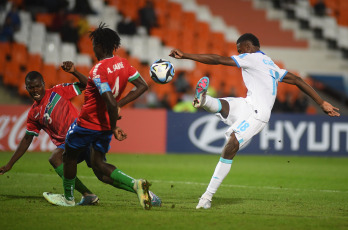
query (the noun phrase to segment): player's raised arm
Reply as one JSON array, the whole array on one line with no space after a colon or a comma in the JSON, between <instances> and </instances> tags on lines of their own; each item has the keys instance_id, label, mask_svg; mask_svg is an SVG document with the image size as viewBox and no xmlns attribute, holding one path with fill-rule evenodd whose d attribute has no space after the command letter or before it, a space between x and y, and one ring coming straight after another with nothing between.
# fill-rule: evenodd
<instances>
[{"instance_id":1,"label":"player's raised arm","mask_svg":"<svg viewBox=\"0 0 348 230\"><path fill-rule=\"evenodd\" d=\"M32 142L33 138L33 135L30 135L26 133L24 137L22 139L16 150L7 164L1 167L0 168L0 175L2 175L11 169L18 159L20 159L24 154L25 153Z\"/></svg>"},{"instance_id":2,"label":"player's raised arm","mask_svg":"<svg viewBox=\"0 0 348 230\"><path fill-rule=\"evenodd\" d=\"M88 80L88 78L84 75L78 71L77 70L75 67L74 63L70 61L64 61L61 67L64 71L70 73L76 77L79 81L79 85L80 90L84 90L86 88Z\"/></svg>"},{"instance_id":3,"label":"player's raised arm","mask_svg":"<svg viewBox=\"0 0 348 230\"><path fill-rule=\"evenodd\" d=\"M118 102L118 106L121 107L133 101L140 96L147 90L148 90L148 86L144 79L140 76L138 78L130 82L135 86L125 97L124 97Z\"/></svg>"},{"instance_id":4,"label":"player's raised arm","mask_svg":"<svg viewBox=\"0 0 348 230\"><path fill-rule=\"evenodd\" d=\"M237 66L237 65L231 57L219 56L221 55L213 54L193 54L185 53L178 49L174 49L170 52L169 56L173 57L177 59L188 59L206 64L214 65L218 65L220 64L230 66Z\"/></svg>"},{"instance_id":5,"label":"player's raised arm","mask_svg":"<svg viewBox=\"0 0 348 230\"><path fill-rule=\"evenodd\" d=\"M339 112L338 114L339 109L333 106L328 102L322 99L318 93L300 77L299 77L292 73L288 72L284 77L282 80L282 82L290 84L295 85L302 91L312 98L321 108L324 112L330 116L340 116Z\"/></svg>"}]
</instances>

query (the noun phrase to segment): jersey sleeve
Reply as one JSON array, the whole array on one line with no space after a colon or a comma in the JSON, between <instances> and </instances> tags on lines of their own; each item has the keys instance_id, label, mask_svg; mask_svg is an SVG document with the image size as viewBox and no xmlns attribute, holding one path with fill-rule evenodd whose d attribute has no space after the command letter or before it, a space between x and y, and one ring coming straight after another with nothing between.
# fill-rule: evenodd
<instances>
[{"instance_id":1,"label":"jersey sleeve","mask_svg":"<svg viewBox=\"0 0 348 230\"><path fill-rule=\"evenodd\" d=\"M110 91L111 93L111 89L108 82L107 74L107 70L104 68L100 67L100 63L98 64L97 64L92 72L92 79L100 94L101 95L106 92Z\"/></svg>"},{"instance_id":2,"label":"jersey sleeve","mask_svg":"<svg viewBox=\"0 0 348 230\"><path fill-rule=\"evenodd\" d=\"M33 119L31 111L29 111L27 119L27 123L26 134L36 136L38 136L41 129L40 125Z\"/></svg>"},{"instance_id":3,"label":"jersey sleeve","mask_svg":"<svg viewBox=\"0 0 348 230\"><path fill-rule=\"evenodd\" d=\"M64 98L68 100L69 100L74 97L81 94L81 90L79 89L78 84L77 82L73 83L70 83L60 84L53 87L53 91L57 93Z\"/></svg>"},{"instance_id":4,"label":"jersey sleeve","mask_svg":"<svg viewBox=\"0 0 348 230\"><path fill-rule=\"evenodd\" d=\"M134 67L130 65L128 61L124 59L125 60L123 60L126 66L127 66L129 78L128 76L128 82L130 82L136 79L140 76L139 72Z\"/></svg>"},{"instance_id":5,"label":"jersey sleeve","mask_svg":"<svg viewBox=\"0 0 348 230\"><path fill-rule=\"evenodd\" d=\"M288 72L287 70L283 69L279 69L279 71L278 71L280 76L279 81L280 82L282 82L283 79Z\"/></svg>"},{"instance_id":6,"label":"jersey sleeve","mask_svg":"<svg viewBox=\"0 0 348 230\"><path fill-rule=\"evenodd\" d=\"M235 62L238 68L248 68L252 66L251 63L250 58L251 60L251 55L247 54L249 53L243 53L245 54L235 55L231 56L231 57Z\"/></svg>"}]
</instances>

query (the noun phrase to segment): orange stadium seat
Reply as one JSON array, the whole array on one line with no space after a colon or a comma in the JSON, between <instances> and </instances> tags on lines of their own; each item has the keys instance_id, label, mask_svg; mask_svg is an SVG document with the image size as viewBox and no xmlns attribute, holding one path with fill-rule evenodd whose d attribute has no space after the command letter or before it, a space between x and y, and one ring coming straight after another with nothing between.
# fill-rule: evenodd
<instances>
[{"instance_id":1,"label":"orange stadium seat","mask_svg":"<svg viewBox=\"0 0 348 230\"><path fill-rule=\"evenodd\" d=\"M30 56L29 54L28 61L26 67L26 68L28 72L31 71L40 71L41 68L43 63L42 60L41 56L37 54L31 54Z\"/></svg>"},{"instance_id":2,"label":"orange stadium seat","mask_svg":"<svg viewBox=\"0 0 348 230\"><path fill-rule=\"evenodd\" d=\"M10 61L5 63L4 73L3 82L5 85L12 86L17 86L19 81L19 75L20 71L18 62Z\"/></svg>"},{"instance_id":3,"label":"orange stadium seat","mask_svg":"<svg viewBox=\"0 0 348 230\"><path fill-rule=\"evenodd\" d=\"M165 28L164 36L163 40L166 46L174 47L178 47L179 43L179 41L180 33L181 33L179 29L167 28L166 30Z\"/></svg>"},{"instance_id":4,"label":"orange stadium seat","mask_svg":"<svg viewBox=\"0 0 348 230\"><path fill-rule=\"evenodd\" d=\"M36 22L38 22L42 23L48 28L50 28L52 24L54 16L54 14L48 13L37 13L35 16Z\"/></svg>"},{"instance_id":5,"label":"orange stadium seat","mask_svg":"<svg viewBox=\"0 0 348 230\"><path fill-rule=\"evenodd\" d=\"M87 34L85 35L84 35L80 38L78 42L78 46L80 53L84 54L88 54L93 57L94 56L93 45L92 47L92 42Z\"/></svg>"},{"instance_id":6,"label":"orange stadium seat","mask_svg":"<svg viewBox=\"0 0 348 230\"><path fill-rule=\"evenodd\" d=\"M155 36L160 39L163 40L164 34L164 30L163 28L159 28L155 27L156 28L151 28L151 31L150 32L151 36Z\"/></svg>"},{"instance_id":7,"label":"orange stadium seat","mask_svg":"<svg viewBox=\"0 0 348 230\"><path fill-rule=\"evenodd\" d=\"M58 83L57 74L57 70L55 66L56 65L46 64L42 67L41 73L45 80L46 86L47 88L51 88L52 87Z\"/></svg>"},{"instance_id":8,"label":"orange stadium seat","mask_svg":"<svg viewBox=\"0 0 348 230\"><path fill-rule=\"evenodd\" d=\"M11 43L9 42L0 42L0 51L1 49L0 55L5 55L3 56L10 55L11 51Z\"/></svg>"},{"instance_id":9,"label":"orange stadium seat","mask_svg":"<svg viewBox=\"0 0 348 230\"><path fill-rule=\"evenodd\" d=\"M221 54L221 55L226 53L225 44L225 38L223 33L217 32L213 32L215 33L211 33L210 41L211 45L211 49L210 52L212 53Z\"/></svg>"},{"instance_id":10,"label":"orange stadium seat","mask_svg":"<svg viewBox=\"0 0 348 230\"><path fill-rule=\"evenodd\" d=\"M6 58L5 55L0 55L0 76L3 76L6 62Z\"/></svg>"},{"instance_id":11,"label":"orange stadium seat","mask_svg":"<svg viewBox=\"0 0 348 230\"><path fill-rule=\"evenodd\" d=\"M11 60L17 63L21 66L25 66L28 60L28 54L26 46L23 44L17 43L13 43L11 49Z\"/></svg>"}]
</instances>

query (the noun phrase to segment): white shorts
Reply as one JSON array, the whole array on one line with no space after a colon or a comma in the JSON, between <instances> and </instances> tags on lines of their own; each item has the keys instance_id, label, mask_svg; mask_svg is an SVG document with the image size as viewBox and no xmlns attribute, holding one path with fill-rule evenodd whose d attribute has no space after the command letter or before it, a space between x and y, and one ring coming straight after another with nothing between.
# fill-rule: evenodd
<instances>
[{"instance_id":1,"label":"white shorts","mask_svg":"<svg viewBox=\"0 0 348 230\"><path fill-rule=\"evenodd\" d=\"M225 100L229 103L230 108L228 118L224 119L219 112L215 114L226 124L230 126L225 134L227 140L229 139L231 134L234 132L236 137L239 142L240 146L241 147L248 142L251 138L257 134L266 126L267 122L262 121L256 118L256 112L251 105L246 102L245 98L240 98L229 97L225 98L219 98Z\"/></svg>"}]
</instances>

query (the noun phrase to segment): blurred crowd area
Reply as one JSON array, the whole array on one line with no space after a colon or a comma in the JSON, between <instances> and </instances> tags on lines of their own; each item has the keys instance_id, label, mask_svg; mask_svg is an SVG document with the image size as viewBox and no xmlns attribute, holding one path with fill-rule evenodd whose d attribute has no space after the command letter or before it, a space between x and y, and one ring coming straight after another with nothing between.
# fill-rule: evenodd
<instances>
[{"instance_id":1,"label":"blurred crowd area","mask_svg":"<svg viewBox=\"0 0 348 230\"><path fill-rule=\"evenodd\" d=\"M116 54L125 58L137 69L150 86L149 91L128 106L138 108L163 108L179 112L197 112L191 105L197 81L203 76L210 76L211 83L208 93L214 97L242 97L246 95L246 89L242 81L240 69L220 66L212 66L196 63L181 64L189 61L177 62L175 78L170 83L163 85L154 83L149 76L149 67L152 59L167 58L171 47L178 47L186 52L215 53L222 55L237 55L235 41L237 37L235 33L230 39L224 33L212 30L207 22L198 20L194 12L184 11L179 2L167 0L42 0L16 0L10 1L0 0L0 23L1 27L0 36L0 74L3 86L24 98L29 98L23 82L27 72L35 70L41 72L48 88L60 83L73 82L74 78L60 69L60 64L64 61L69 60L73 61L81 73L88 75L90 69L97 61L94 55L91 42L88 36L88 32L97 27L101 21L106 22L110 28L118 31L121 36L121 47ZM316 110L309 102L307 97L302 94L297 88L280 83L278 90L278 95L273 111L279 113L300 113L315 114ZM79 108L83 103L83 97L77 97L72 102ZM305 80L314 87L323 87L305 76ZM283 63L275 61L280 68L286 68ZM274 1L275 5L281 5L283 1ZM139 42L150 42L138 47ZM132 86L130 83L126 90L131 90ZM153 48L153 41L158 41ZM144 54L151 56L142 58ZM142 54L136 55L141 50Z\"/></svg>"}]
</instances>

